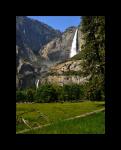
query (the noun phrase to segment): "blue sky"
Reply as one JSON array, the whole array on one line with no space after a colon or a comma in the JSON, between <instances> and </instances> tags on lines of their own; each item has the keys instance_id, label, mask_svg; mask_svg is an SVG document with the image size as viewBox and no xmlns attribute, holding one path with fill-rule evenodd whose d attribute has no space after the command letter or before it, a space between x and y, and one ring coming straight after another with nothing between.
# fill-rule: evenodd
<instances>
[{"instance_id":1,"label":"blue sky","mask_svg":"<svg viewBox=\"0 0 121 150\"><path fill-rule=\"evenodd\" d=\"M49 25L54 28L59 30L63 32L65 29L71 26L78 26L80 22L80 17L82 16L27 16L27 17L38 20L39 21L43 22Z\"/></svg>"}]
</instances>

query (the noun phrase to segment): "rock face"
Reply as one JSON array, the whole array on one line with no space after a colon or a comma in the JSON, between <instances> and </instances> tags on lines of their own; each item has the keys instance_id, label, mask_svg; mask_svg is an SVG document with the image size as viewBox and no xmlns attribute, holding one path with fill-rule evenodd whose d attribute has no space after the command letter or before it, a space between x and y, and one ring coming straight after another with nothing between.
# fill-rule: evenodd
<instances>
[{"instance_id":1,"label":"rock face","mask_svg":"<svg viewBox=\"0 0 121 150\"><path fill-rule=\"evenodd\" d=\"M28 86L30 87L34 86L34 81L36 77L34 71L34 69L32 65L26 62L23 61L25 60L19 59L19 64L17 68L17 74L16 72L17 75L16 76L17 88L24 88Z\"/></svg>"},{"instance_id":2,"label":"rock face","mask_svg":"<svg viewBox=\"0 0 121 150\"><path fill-rule=\"evenodd\" d=\"M89 80L91 76L89 76L83 77L81 73L82 72L83 72L81 65L83 61L81 60L77 60L75 61L68 61L64 63L61 63L50 68L49 71L49 75L48 75L40 80L40 84L46 83L47 81L47 83L58 84L62 86L65 84L73 84L71 83L80 84L85 84L83 83L88 82L88 78Z\"/></svg>"},{"instance_id":3,"label":"rock face","mask_svg":"<svg viewBox=\"0 0 121 150\"><path fill-rule=\"evenodd\" d=\"M16 16L16 86L17 88L22 87L22 88L26 87L30 87L35 85L35 81L37 77L40 73L38 69L35 68L42 68L44 67L40 63L38 67L32 63L38 63L38 62L40 58L38 60L37 54L38 52L44 44L46 44L53 39L53 38L58 37L61 35L61 32L54 29L47 25L43 23L29 18L24 16ZM37 71L34 71L35 70Z\"/></svg>"},{"instance_id":4,"label":"rock face","mask_svg":"<svg viewBox=\"0 0 121 150\"><path fill-rule=\"evenodd\" d=\"M61 32L56 30L49 26L43 23L29 18L25 16L16 16L16 65L18 68L20 61L20 59L23 59L29 62L36 62L38 61L37 56L38 51L40 50L42 46L46 44L54 38L56 37L60 37L61 36Z\"/></svg>"},{"instance_id":5,"label":"rock face","mask_svg":"<svg viewBox=\"0 0 121 150\"><path fill-rule=\"evenodd\" d=\"M21 88L34 87L36 84L37 79L43 77L45 73L46 73L48 69L46 65L44 65L38 66L29 62L25 62L25 61L20 59L21 61L17 69L16 78L16 86L17 88Z\"/></svg>"},{"instance_id":6,"label":"rock face","mask_svg":"<svg viewBox=\"0 0 121 150\"><path fill-rule=\"evenodd\" d=\"M55 73L59 75L60 75L66 72L73 71L77 71L75 72L80 71L81 71L81 63L84 61L80 60L76 60L74 61L66 61L68 62L58 64L50 68L50 72L54 74Z\"/></svg>"},{"instance_id":7,"label":"rock face","mask_svg":"<svg viewBox=\"0 0 121 150\"><path fill-rule=\"evenodd\" d=\"M81 65L82 61L80 60L75 60L73 61L69 59L69 56L72 44L73 39L77 28L75 27L70 27L65 30L66 31L62 33L41 22L22 16L17 16L16 19L16 88L24 88L31 87L35 86L38 80L39 80L39 84L46 82L60 84L60 85L73 83L82 84L85 82L87 82L89 77L83 77L79 74L82 70ZM81 30L78 30L77 39L77 47L78 51L81 51L81 45L84 41L81 41L82 35L80 31Z\"/></svg>"},{"instance_id":8,"label":"rock face","mask_svg":"<svg viewBox=\"0 0 121 150\"><path fill-rule=\"evenodd\" d=\"M53 62L60 62L65 60L69 58L70 49L71 49L72 42L76 29L75 27L71 27L67 29L61 36L61 37L56 38L43 47L44 48L40 50L40 54L42 58L43 57L45 60Z\"/></svg>"},{"instance_id":9,"label":"rock face","mask_svg":"<svg viewBox=\"0 0 121 150\"><path fill-rule=\"evenodd\" d=\"M70 76L48 76L47 78L43 78L40 83L42 84L47 82L53 84L58 84L62 86L65 84L70 84L74 83L77 84L81 84L79 85L86 83L84 82L88 82L88 80L90 77L91 76L85 77L81 77L76 75L72 75Z\"/></svg>"},{"instance_id":10,"label":"rock face","mask_svg":"<svg viewBox=\"0 0 121 150\"><path fill-rule=\"evenodd\" d=\"M43 23L36 20L34 20L24 16L16 16L16 45L20 46L23 45L25 47L32 49L32 51L37 52L41 49L42 46L46 44L51 40L56 37L59 37L61 34L61 32L57 30L56 30L49 26Z\"/></svg>"}]
</instances>

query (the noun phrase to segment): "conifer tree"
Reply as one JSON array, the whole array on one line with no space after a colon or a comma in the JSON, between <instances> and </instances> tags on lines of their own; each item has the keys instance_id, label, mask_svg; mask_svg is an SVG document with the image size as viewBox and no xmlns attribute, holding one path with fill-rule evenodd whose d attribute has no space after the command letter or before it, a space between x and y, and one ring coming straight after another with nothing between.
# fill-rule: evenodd
<instances>
[{"instance_id":1,"label":"conifer tree","mask_svg":"<svg viewBox=\"0 0 121 150\"><path fill-rule=\"evenodd\" d=\"M83 38L84 42L81 48L82 49L82 53L81 51L84 60L86 60L83 63L83 69L86 75L92 74L91 75L90 82L88 85L88 94L86 95L91 95L90 98L91 99L96 99L97 97L100 99L104 99L104 84L105 66L105 17L103 16L83 16L82 19L81 31L83 35Z\"/></svg>"}]
</instances>

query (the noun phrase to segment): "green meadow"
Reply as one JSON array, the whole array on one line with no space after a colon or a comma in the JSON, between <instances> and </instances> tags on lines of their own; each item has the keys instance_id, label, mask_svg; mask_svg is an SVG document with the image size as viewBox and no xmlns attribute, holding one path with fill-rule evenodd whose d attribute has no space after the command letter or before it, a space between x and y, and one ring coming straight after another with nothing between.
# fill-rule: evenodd
<instances>
[{"instance_id":1,"label":"green meadow","mask_svg":"<svg viewBox=\"0 0 121 150\"><path fill-rule=\"evenodd\" d=\"M104 134L105 130L105 112L100 112L86 116L82 118L77 118L70 120L65 120L67 119L82 115L91 112L101 109L105 107L105 103L101 101L102 102L90 101L86 101L82 102L78 102L74 103L70 102L58 103L36 103L28 104L26 103L16 104L16 133L18 133L22 131L22 134L82 134L86 133L91 134L96 134L100 133ZM48 123L49 125L44 127L44 125L47 125ZM37 127L41 127L36 129L33 129Z\"/></svg>"}]
</instances>

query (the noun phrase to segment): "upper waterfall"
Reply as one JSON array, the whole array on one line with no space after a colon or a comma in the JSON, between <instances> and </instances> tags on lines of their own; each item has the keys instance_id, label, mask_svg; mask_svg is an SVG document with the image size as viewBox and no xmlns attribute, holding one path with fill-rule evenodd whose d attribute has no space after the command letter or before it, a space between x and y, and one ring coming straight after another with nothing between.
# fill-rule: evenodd
<instances>
[{"instance_id":1,"label":"upper waterfall","mask_svg":"<svg viewBox=\"0 0 121 150\"><path fill-rule=\"evenodd\" d=\"M70 53L70 58L77 54L77 33L78 29L77 28L73 39L71 48Z\"/></svg>"}]
</instances>

